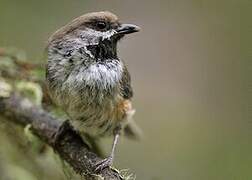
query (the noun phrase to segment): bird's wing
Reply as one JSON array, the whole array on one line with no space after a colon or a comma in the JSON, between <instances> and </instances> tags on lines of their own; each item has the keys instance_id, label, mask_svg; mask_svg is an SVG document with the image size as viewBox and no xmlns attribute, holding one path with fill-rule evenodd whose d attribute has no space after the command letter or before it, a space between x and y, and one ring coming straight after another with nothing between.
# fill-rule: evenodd
<instances>
[{"instance_id":1,"label":"bird's wing","mask_svg":"<svg viewBox=\"0 0 252 180\"><path fill-rule=\"evenodd\" d=\"M123 70L123 75L120 83L121 91L120 89L122 97L126 100L130 100L133 96L133 91L131 85L131 78L129 73L126 67ZM129 138L132 139L137 140L141 139L142 135L142 132L135 122L133 120L129 120L129 122L124 129L124 135Z\"/></svg>"},{"instance_id":2,"label":"bird's wing","mask_svg":"<svg viewBox=\"0 0 252 180\"><path fill-rule=\"evenodd\" d=\"M124 66L122 77L121 81L120 82L120 86L121 90L120 88L121 95L124 99L129 100L133 97L133 91L131 85L131 78L129 73L126 67Z\"/></svg>"}]
</instances>

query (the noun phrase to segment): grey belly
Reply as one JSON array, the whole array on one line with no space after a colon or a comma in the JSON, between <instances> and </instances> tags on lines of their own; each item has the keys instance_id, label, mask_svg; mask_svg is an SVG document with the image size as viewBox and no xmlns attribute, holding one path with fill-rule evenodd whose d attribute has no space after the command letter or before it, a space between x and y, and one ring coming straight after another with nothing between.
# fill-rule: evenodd
<instances>
[{"instance_id":1,"label":"grey belly","mask_svg":"<svg viewBox=\"0 0 252 180\"><path fill-rule=\"evenodd\" d=\"M113 113L115 106L114 102L111 100L107 100L107 101L100 105L96 105L92 104L88 105L84 103L80 104L79 104L75 107L69 107L66 111L70 118L70 121L74 128L78 131L82 133L86 133L92 136L97 136L112 135L113 131L116 127L120 121L119 121L114 113Z\"/></svg>"}]
</instances>

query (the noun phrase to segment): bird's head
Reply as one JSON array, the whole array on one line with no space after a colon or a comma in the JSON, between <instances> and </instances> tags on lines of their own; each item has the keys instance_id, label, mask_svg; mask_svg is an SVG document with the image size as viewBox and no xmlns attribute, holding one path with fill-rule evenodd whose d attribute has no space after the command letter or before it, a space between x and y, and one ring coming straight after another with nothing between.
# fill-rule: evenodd
<instances>
[{"instance_id":1,"label":"bird's head","mask_svg":"<svg viewBox=\"0 0 252 180\"><path fill-rule=\"evenodd\" d=\"M113 58L117 58L117 42L123 37L127 34L137 32L141 29L137 26L132 24L124 24L120 23L116 15L112 13L108 12L93 12L80 16L61 28L52 35L49 40L49 44L56 44L62 48L68 49L72 53L78 49L78 48L82 48L82 51L87 54L92 58L99 60L109 59Z\"/></svg>"}]
</instances>

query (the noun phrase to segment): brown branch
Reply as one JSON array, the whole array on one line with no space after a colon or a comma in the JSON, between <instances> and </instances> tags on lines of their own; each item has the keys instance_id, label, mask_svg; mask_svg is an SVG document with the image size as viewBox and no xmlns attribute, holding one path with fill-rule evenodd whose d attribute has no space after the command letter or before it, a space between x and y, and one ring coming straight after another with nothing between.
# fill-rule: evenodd
<instances>
[{"instance_id":1,"label":"brown branch","mask_svg":"<svg viewBox=\"0 0 252 180\"><path fill-rule=\"evenodd\" d=\"M58 153L62 159L69 163L69 165L73 168L75 172L83 176L87 179L98 179L98 175L106 180L114 180L123 179L118 172L112 169L107 168L98 174L95 174L93 170L94 165L101 159L95 154L91 151L78 134L70 128L61 135L59 140L55 144L54 137L58 130L60 129L62 122L53 117L47 112L41 108L34 105L29 100L22 97L16 94L12 94L9 98L0 98L0 115L22 126L31 125L31 129L33 132L35 134L54 149L54 151Z\"/></svg>"}]
</instances>

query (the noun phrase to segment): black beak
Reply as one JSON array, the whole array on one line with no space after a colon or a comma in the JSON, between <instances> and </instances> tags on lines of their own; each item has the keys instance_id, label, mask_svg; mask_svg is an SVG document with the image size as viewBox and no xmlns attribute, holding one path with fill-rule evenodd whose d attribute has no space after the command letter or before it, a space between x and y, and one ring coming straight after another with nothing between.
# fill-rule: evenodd
<instances>
[{"instance_id":1,"label":"black beak","mask_svg":"<svg viewBox=\"0 0 252 180\"><path fill-rule=\"evenodd\" d=\"M117 33L118 34L123 35L132 33L140 31L140 27L137 26L132 24L122 24L116 29Z\"/></svg>"}]
</instances>

